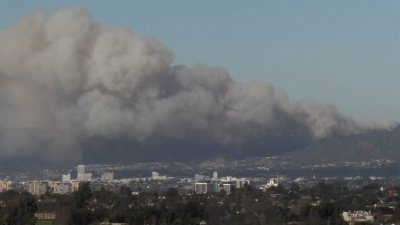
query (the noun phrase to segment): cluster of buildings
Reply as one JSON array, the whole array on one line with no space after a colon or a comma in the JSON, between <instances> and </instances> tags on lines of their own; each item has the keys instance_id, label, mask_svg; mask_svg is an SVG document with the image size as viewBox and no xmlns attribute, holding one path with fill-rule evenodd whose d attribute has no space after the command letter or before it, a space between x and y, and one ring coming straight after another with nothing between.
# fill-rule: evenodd
<instances>
[{"instance_id":1,"label":"cluster of buildings","mask_svg":"<svg viewBox=\"0 0 400 225\"><path fill-rule=\"evenodd\" d=\"M70 193L78 190L80 184L84 182L91 182L94 187L96 188L107 183L109 188L114 188L120 184L129 185L133 190L137 189L141 190L143 188L147 190L153 188L164 188L169 185L175 187L180 187L185 190L194 189L196 193L201 194L212 192L219 192L223 190L227 193L231 193L232 190L238 188L243 188L245 184L250 184L250 180L245 178L238 178L230 176L218 177L218 172L213 172L212 177L203 175L196 174L194 180L191 178L182 179L180 180L173 177L168 177L157 172L153 171L150 177L144 178L138 178L114 180L114 172L105 172L99 175L94 178L92 173L85 171L85 165L78 165L76 168L76 176L73 180L71 173L63 174L61 176L61 180L56 181L52 180L40 180L24 181L14 185L8 180L0 180L0 192L16 188L16 190L24 190L34 195L43 195L47 193L64 194ZM135 184L140 186L135 188Z\"/></svg>"},{"instance_id":2,"label":"cluster of buildings","mask_svg":"<svg viewBox=\"0 0 400 225\"><path fill-rule=\"evenodd\" d=\"M69 193L75 191L79 188L79 181L71 181L67 182L61 181L31 181L25 183L25 189L30 193L34 195L42 195L47 193L51 193L64 194Z\"/></svg>"},{"instance_id":3,"label":"cluster of buildings","mask_svg":"<svg viewBox=\"0 0 400 225\"><path fill-rule=\"evenodd\" d=\"M250 184L250 180L243 178L237 178L229 176L219 178L217 172L213 172L213 176L211 177L203 175L200 175L196 174L195 176L194 189L197 194L202 194L212 192L219 192L223 190L227 193L231 193L232 190L236 188L243 188L245 184Z\"/></svg>"},{"instance_id":4,"label":"cluster of buildings","mask_svg":"<svg viewBox=\"0 0 400 225\"><path fill-rule=\"evenodd\" d=\"M79 181L84 182L88 182L92 181L92 174L90 173L86 173L85 170L85 166L83 165L78 165L77 168L77 176L76 180ZM65 178L70 180L70 174L66 174L66 175L63 175L63 177L66 176L64 177L67 177Z\"/></svg>"},{"instance_id":5,"label":"cluster of buildings","mask_svg":"<svg viewBox=\"0 0 400 225\"><path fill-rule=\"evenodd\" d=\"M24 183L24 189L30 193L34 195L42 195L48 193L64 194L76 191L79 187L80 183L85 182L92 182L92 174L85 171L85 165L77 165L77 174L76 179L71 179L71 174L63 174L61 181L30 181ZM113 172L106 172L101 175L100 181L108 182L113 180ZM2 182L0 182L0 190L2 186ZM11 183L7 187L11 188Z\"/></svg>"}]
</instances>

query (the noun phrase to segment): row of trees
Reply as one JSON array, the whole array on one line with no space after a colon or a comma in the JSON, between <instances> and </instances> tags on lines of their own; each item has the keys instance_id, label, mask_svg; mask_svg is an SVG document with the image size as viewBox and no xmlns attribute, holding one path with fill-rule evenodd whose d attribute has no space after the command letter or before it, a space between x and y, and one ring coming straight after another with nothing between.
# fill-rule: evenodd
<instances>
[{"instance_id":1,"label":"row of trees","mask_svg":"<svg viewBox=\"0 0 400 225\"><path fill-rule=\"evenodd\" d=\"M301 189L296 183L286 189L282 186L275 187L264 192L248 186L242 189L233 190L230 195L223 192L198 195L190 192L182 194L175 189L170 189L164 192L142 192L138 195L132 195L130 188L122 187L119 191L115 192L104 189L92 191L89 184L82 184L77 192L66 195L59 195L49 194L35 198L29 194L10 191L0 194L0 224L26 225L35 224L34 212L40 211L56 212L56 224L63 225L77 225L98 224L103 221L118 222L132 224L165 225L180 224L185 225L198 224L202 221L215 225L235 224L239 225L284 224L291 222L307 224L343 224L340 214L345 210L370 210L377 214L377 222L383 222L385 214L393 214L392 222L400 221L400 209L398 204L394 210L386 205L390 203L399 204L396 196L387 197L377 184L368 185L358 189L348 189L344 183L334 183L330 184L320 183L311 188Z\"/></svg>"},{"instance_id":2,"label":"row of trees","mask_svg":"<svg viewBox=\"0 0 400 225\"><path fill-rule=\"evenodd\" d=\"M37 209L37 201L33 196L28 193L19 193L15 191L8 191L0 194L0 224L3 225L15 224L16 225L25 225L35 224L36 220L34 214Z\"/></svg>"}]
</instances>

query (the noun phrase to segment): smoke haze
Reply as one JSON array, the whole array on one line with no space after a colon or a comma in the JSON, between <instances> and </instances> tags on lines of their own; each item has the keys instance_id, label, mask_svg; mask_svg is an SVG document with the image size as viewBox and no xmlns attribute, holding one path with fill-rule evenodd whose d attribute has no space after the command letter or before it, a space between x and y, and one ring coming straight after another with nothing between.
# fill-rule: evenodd
<instances>
[{"instance_id":1,"label":"smoke haze","mask_svg":"<svg viewBox=\"0 0 400 225\"><path fill-rule=\"evenodd\" d=\"M51 15L39 12L26 16L16 23L0 32L0 159L22 156L38 156L49 162L76 162L89 145L81 143L90 143L100 138L109 140L130 139L144 146L154 146L158 139L162 146L156 147L161 151L168 151L168 144L189 142L206 143L214 148L232 149L243 152L256 148L265 152L279 151L279 145L299 144L337 134L346 135L377 127L373 124L360 123L349 117L342 115L335 106L304 101L291 101L285 93L274 88L271 84L264 82L239 83L233 80L225 69L203 65L191 67L173 64L174 57L173 52L157 41L129 31L123 28L113 28L94 22L88 14L78 8L65 8ZM142 146L141 151L151 151ZM203 151L193 146L194 151Z\"/></svg>"}]
</instances>

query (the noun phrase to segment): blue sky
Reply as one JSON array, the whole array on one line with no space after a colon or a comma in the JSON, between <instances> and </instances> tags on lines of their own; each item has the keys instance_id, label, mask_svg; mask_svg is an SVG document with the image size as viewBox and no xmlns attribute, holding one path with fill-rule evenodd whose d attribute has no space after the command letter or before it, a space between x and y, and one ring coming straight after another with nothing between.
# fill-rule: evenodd
<instances>
[{"instance_id":1,"label":"blue sky","mask_svg":"<svg viewBox=\"0 0 400 225\"><path fill-rule=\"evenodd\" d=\"M257 1L213 0L194 1L180 0L158 1L118 1L102 0L82 1L0 0L0 29L8 26L25 14L37 10L45 10L51 12L63 6L79 6L89 12L95 20L113 26L122 26L148 37L152 37L162 42L175 52L175 64L183 64L192 65L200 63L227 68L235 79L244 82L255 80L263 80L273 83L277 89L285 90L292 100L307 99L336 105L343 112L359 119L374 119L382 121L400 121L400 31L398 23L400 19L400 1L369 1L365 0L353 1Z\"/></svg>"}]
</instances>

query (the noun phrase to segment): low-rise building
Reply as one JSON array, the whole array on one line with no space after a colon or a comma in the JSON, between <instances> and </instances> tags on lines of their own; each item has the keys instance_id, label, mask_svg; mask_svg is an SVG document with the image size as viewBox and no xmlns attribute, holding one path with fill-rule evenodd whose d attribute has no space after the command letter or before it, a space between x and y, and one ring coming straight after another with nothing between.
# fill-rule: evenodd
<instances>
[{"instance_id":1,"label":"low-rise building","mask_svg":"<svg viewBox=\"0 0 400 225\"><path fill-rule=\"evenodd\" d=\"M63 182L67 182L71 181L71 174L63 174L62 176L62 180Z\"/></svg>"},{"instance_id":2,"label":"low-rise building","mask_svg":"<svg viewBox=\"0 0 400 225\"><path fill-rule=\"evenodd\" d=\"M77 180L81 182L88 182L92 181L92 174L90 173L78 173L77 176Z\"/></svg>"},{"instance_id":3,"label":"low-rise building","mask_svg":"<svg viewBox=\"0 0 400 225\"><path fill-rule=\"evenodd\" d=\"M54 193L59 194L66 194L72 192L72 184L71 182L53 181L49 183L50 190Z\"/></svg>"},{"instance_id":4,"label":"low-rise building","mask_svg":"<svg viewBox=\"0 0 400 225\"><path fill-rule=\"evenodd\" d=\"M107 172L103 173L101 177L101 181L106 182L108 182L113 181L114 177L114 176L113 172Z\"/></svg>"},{"instance_id":5,"label":"low-rise building","mask_svg":"<svg viewBox=\"0 0 400 225\"><path fill-rule=\"evenodd\" d=\"M205 182L197 182L199 183L195 183L194 188L195 188L195 192L198 194L204 194L209 192L213 192L214 191L213 189L213 185L211 183Z\"/></svg>"},{"instance_id":6,"label":"low-rise building","mask_svg":"<svg viewBox=\"0 0 400 225\"><path fill-rule=\"evenodd\" d=\"M362 222L369 222L373 223L374 221L374 216L370 213L372 212L362 211L347 211L349 212L344 211L342 214L342 217L344 221L351 225Z\"/></svg>"},{"instance_id":7,"label":"low-rise building","mask_svg":"<svg viewBox=\"0 0 400 225\"><path fill-rule=\"evenodd\" d=\"M79 181L74 180L74 181L71 182L72 186L72 192L74 192L78 190L81 182Z\"/></svg>"},{"instance_id":8,"label":"low-rise building","mask_svg":"<svg viewBox=\"0 0 400 225\"><path fill-rule=\"evenodd\" d=\"M32 182L28 182L28 192L32 194L33 195L42 195L46 193L49 190L48 181L30 181Z\"/></svg>"}]
</instances>

